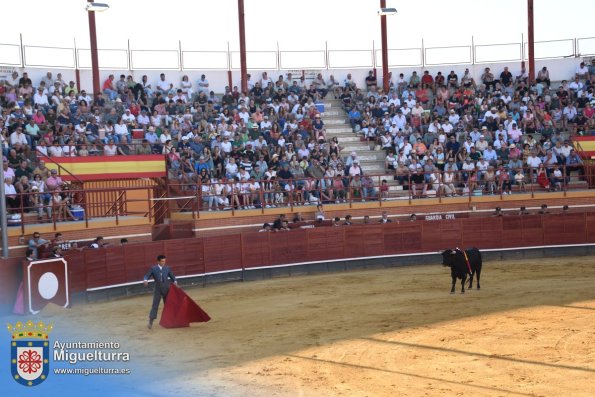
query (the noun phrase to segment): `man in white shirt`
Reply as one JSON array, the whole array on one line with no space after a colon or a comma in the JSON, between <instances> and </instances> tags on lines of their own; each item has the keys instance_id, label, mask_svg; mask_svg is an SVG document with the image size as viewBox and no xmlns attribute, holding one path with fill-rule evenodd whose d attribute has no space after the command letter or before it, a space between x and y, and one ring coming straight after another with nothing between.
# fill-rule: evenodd
<instances>
[{"instance_id":1,"label":"man in white shirt","mask_svg":"<svg viewBox=\"0 0 595 397\"><path fill-rule=\"evenodd\" d=\"M351 91L355 91L356 89L356 83L352 80L352 76L351 73L348 73L346 78L344 81L344 87Z\"/></svg>"},{"instance_id":2,"label":"man in white shirt","mask_svg":"<svg viewBox=\"0 0 595 397\"><path fill-rule=\"evenodd\" d=\"M490 117L491 117L496 120L499 120L499 115L496 107L492 107L490 110L486 111L485 115L484 113L484 119L482 120L486 120Z\"/></svg>"},{"instance_id":3,"label":"man in white shirt","mask_svg":"<svg viewBox=\"0 0 595 397\"><path fill-rule=\"evenodd\" d=\"M584 62L581 62L577 68L576 70L576 74L575 75L576 79L585 80L587 80L589 72L587 67Z\"/></svg>"},{"instance_id":4,"label":"man in white shirt","mask_svg":"<svg viewBox=\"0 0 595 397\"><path fill-rule=\"evenodd\" d=\"M496 140L498 140L499 137L502 137L502 140L505 141L508 139L508 134L506 130L504 130L504 125L502 124L500 124L498 130L495 131L494 134Z\"/></svg>"},{"instance_id":5,"label":"man in white shirt","mask_svg":"<svg viewBox=\"0 0 595 397\"><path fill-rule=\"evenodd\" d=\"M389 105L393 105L397 108L399 108L401 106L401 102L399 98L398 99L398 94L395 92L393 92L389 101L388 100Z\"/></svg>"},{"instance_id":6,"label":"man in white shirt","mask_svg":"<svg viewBox=\"0 0 595 397\"><path fill-rule=\"evenodd\" d=\"M226 172L226 176L228 179L232 179L236 177L238 173L238 167L233 157L230 157L228 163L225 167Z\"/></svg>"},{"instance_id":7,"label":"man in white shirt","mask_svg":"<svg viewBox=\"0 0 595 397\"><path fill-rule=\"evenodd\" d=\"M485 139L485 136L481 134L479 139L475 144L476 149L481 153L488 148L488 143Z\"/></svg>"},{"instance_id":8,"label":"man in white shirt","mask_svg":"<svg viewBox=\"0 0 595 397\"><path fill-rule=\"evenodd\" d=\"M449 122L454 126L455 126L459 123L460 119L460 116L456 113L454 109L451 109L449 113Z\"/></svg>"},{"instance_id":9,"label":"man in white shirt","mask_svg":"<svg viewBox=\"0 0 595 397\"><path fill-rule=\"evenodd\" d=\"M43 88L38 88L33 98L35 105L45 108L49 107L49 102L46 94L43 92Z\"/></svg>"},{"instance_id":10,"label":"man in white shirt","mask_svg":"<svg viewBox=\"0 0 595 397\"><path fill-rule=\"evenodd\" d=\"M416 101L412 94L409 94L407 100L406 98L405 102L410 110L412 108L415 106L416 102Z\"/></svg>"},{"instance_id":11,"label":"man in white shirt","mask_svg":"<svg viewBox=\"0 0 595 397\"><path fill-rule=\"evenodd\" d=\"M202 92L206 93L204 94L209 94L210 90L209 89L209 83L207 79L205 74L202 74L200 79L197 84L199 93Z\"/></svg>"},{"instance_id":12,"label":"man in white shirt","mask_svg":"<svg viewBox=\"0 0 595 397\"><path fill-rule=\"evenodd\" d=\"M397 129L402 130L404 130L405 126L406 126L407 120L403 113L401 109L399 109L396 114L392 119L392 123L396 124Z\"/></svg>"},{"instance_id":13,"label":"man in white shirt","mask_svg":"<svg viewBox=\"0 0 595 397\"><path fill-rule=\"evenodd\" d=\"M131 114L130 109L126 109L124 114L121 116L123 121L127 124L133 123L136 119L134 115Z\"/></svg>"},{"instance_id":14,"label":"man in white shirt","mask_svg":"<svg viewBox=\"0 0 595 397\"><path fill-rule=\"evenodd\" d=\"M221 144L221 149L224 153L228 154L230 153L232 149L232 145L227 136L223 138L223 142Z\"/></svg>"},{"instance_id":15,"label":"man in white shirt","mask_svg":"<svg viewBox=\"0 0 595 397\"><path fill-rule=\"evenodd\" d=\"M88 95L85 90L82 90L78 98L79 102L80 101L84 100L87 104L91 104L93 100L92 100L91 96Z\"/></svg>"},{"instance_id":16,"label":"man in white shirt","mask_svg":"<svg viewBox=\"0 0 595 397\"><path fill-rule=\"evenodd\" d=\"M137 122L139 126L146 127L150 124L150 119L148 115L146 110L142 110L141 112L142 113L137 116Z\"/></svg>"},{"instance_id":17,"label":"man in white shirt","mask_svg":"<svg viewBox=\"0 0 595 397\"><path fill-rule=\"evenodd\" d=\"M527 157L526 164L529 167L533 169L537 169L542 162L540 158L536 156L535 152L531 152L531 154Z\"/></svg>"},{"instance_id":18,"label":"man in white shirt","mask_svg":"<svg viewBox=\"0 0 595 397\"><path fill-rule=\"evenodd\" d=\"M441 128L447 135L451 133L454 129L454 127L449 121L445 121L441 126Z\"/></svg>"},{"instance_id":19,"label":"man in white shirt","mask_svg":"<svg viewBox=\"0 0 595 397\"><path fill-rule=\"evenodd\" d=\"M469 135L471 137L473 144L478 141L480 137L483 134L479 131L478 130L475 126ZM487 127L483 126L485 127L482 127L482 131L487 131Z\"/></svg>"},{"instance_id":20,"label":"man in white shirt","mask_svg":"<svg viewBox=\"0 0 595 397\"><path fill-rule=\"evenodd\" d=\"M19 143L25 146L29 144L27 138L27 136L23 133L22 128L23 127L18 126L12 134L11 132L10 139L10 145L14 147L16 143Z\"/></svg>"},{"instance_id":21,"label":"man in white shirt","mask_svg":"<svg viewBox=\"0 0 595 397\"><path fill-rule=\"evenodd\" d=\"M569 124L573 124L577 115L577 111L573 103L569 103L568 105L564 107L563 112L563 127L564 129L568 129Z\"/></svg>"},{"instance_id":22,"label":"man in white shirt","mask_svg":"<svg viewBox=\"0 0 595 397\"><path fill-rule=\"evenodd\" d=\"M584 88L584 84L580 81L579 77L575 77L574 81L569 84L569 88L574 92L574 94L578 96L579 91L582 91Z\"/></svg>"},{"instance_id":23,"label":"man in white shirt","mask_svg":"<svg viewBox=\"0 0 595 397\"><path fill-rule=\"evenodd\" d=\"M163 94L163 95L167 95L170 90L173 89L173 84L172 84L165 79L165 75L166 74L162 73L160 75L160 79L157 84L157 91Z\"/></svg>"},{"instance_id":24,"label":"man in white shirt","mask_svg":"<svg viewBox=\"0 0 595 397\"><path fill-rule=\"evenodd\" d=\"M492 145L488 145L488 146L483 152L483 159L487 161L490 165L495 166L497 162L497 154Z\"/></svg>"}]
</instances>

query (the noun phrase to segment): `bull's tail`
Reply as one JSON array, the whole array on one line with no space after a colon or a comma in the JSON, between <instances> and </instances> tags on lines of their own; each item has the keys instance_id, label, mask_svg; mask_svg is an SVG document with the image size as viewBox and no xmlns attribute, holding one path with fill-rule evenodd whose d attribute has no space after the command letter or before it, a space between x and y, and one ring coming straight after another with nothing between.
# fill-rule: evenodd
<instances>
[{"instance_id":1,"label":"bull's tail","mask_svg":"<svg viewBox=\"0 0 595 397\"><path fill-rule=\"evenodd\" d=\"M461 250L464 256L468 271L470 275L473 274L470 262L468 258L468 256L465 250Z\"/></svg>"}]
</instances>

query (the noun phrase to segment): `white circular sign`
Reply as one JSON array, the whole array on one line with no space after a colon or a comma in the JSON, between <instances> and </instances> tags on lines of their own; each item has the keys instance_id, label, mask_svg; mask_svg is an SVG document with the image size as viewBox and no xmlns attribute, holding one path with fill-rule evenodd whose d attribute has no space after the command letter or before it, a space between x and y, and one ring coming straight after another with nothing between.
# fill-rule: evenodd
<instances>
[{"instance_id":1,"label":"white circular sign","mask_svg":"<svg viewBox=\"0 0 595 397\"><path fill-rule=\"evenodd\" d=\"M53 298L56 294L58 290L59 286L58 280L55 274L51 272L45 272L40 278L38 282L38 289L39 293L43 298L48 300Z\"/></svg>"}]
</instances>

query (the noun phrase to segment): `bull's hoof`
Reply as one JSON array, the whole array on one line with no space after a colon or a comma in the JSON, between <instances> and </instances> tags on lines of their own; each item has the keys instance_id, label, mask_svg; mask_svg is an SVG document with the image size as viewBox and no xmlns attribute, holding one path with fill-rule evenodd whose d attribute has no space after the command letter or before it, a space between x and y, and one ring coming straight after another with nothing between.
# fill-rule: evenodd
<instances>
[{"instance_id":1,"label":"bull's hoof","mask_svg":"<svg viewBox=\"0 0 595 397\"><path fill-rule=\"evenodd\" d=\"M456 292L452 291L450 293L451 295L455 293Z\"/></svg>"},{"instance_id":2,"label":"bull's hoof","mask_svg":"<svg viewBox=\"0 0 595 397\"><path fill-rule=\"evenodd\" d=\"M465 294L465 291L461 291L461 294Z\"/></svg>"},{"instance_id":3,"label":"bull's hoof","mask_svg":"<svg viewBox=\"0 0 595 397\"><path fill-rule=\"evenodd\" d=\"M480 287L478 285L477 290L480 290Z\"/></svg>"}]
</instances>

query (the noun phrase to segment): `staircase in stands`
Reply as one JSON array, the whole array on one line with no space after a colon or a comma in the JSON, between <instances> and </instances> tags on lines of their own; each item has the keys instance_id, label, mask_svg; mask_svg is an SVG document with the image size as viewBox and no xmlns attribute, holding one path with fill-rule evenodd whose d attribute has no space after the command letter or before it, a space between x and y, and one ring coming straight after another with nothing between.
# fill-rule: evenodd
<instances>
[{"instance_id":1,"label":"staircase in stands","mask_svg":"<svg viewBox=\"0 0 595 397\"><path fill-rule=\"evenodd\" d=\"M360 165L365 174L372 175L381 175L380 180L376 177L373 178L376 186L383 179L387 180L391 197L407 196L408 191L403 191L394 179L394 174L388 174L385 165L385 161L386 155L384 150L374 150L374 146L366 141L360 141L360 136L353 132L347 114L342 108L340 100L326 98L324 102L325 108L322 117L326 128L327 139L331 139L337 137L339 144L342 148L340 155L343 160L350 156L351 152L356 152L360 161Z\"/></svg>"}]
</instances>

